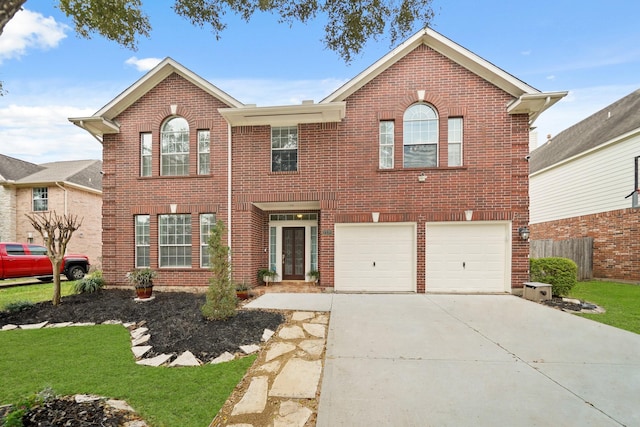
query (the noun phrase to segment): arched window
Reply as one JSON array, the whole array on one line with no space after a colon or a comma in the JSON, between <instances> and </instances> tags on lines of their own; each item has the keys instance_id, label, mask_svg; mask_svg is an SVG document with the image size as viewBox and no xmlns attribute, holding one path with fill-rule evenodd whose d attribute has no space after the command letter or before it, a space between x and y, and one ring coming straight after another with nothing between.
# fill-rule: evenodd
<instances>
[{"instance_id":1,"label":"arched window","mask_svg":"<svg viewBox=\"0 0 640 427\"><path fill-rule=\"evenodd\" d=\"M403 146L404 152L403 163L405 168L424 167L437 167L438 163L438 116L435 110L430 106L426 104L414 104L405 111L403 118Z\"/></svg>"},{"instance_id":2,"label":"arched window","mask_svg":"<svg viewBox=\"0 0 640 427\"><path fill-rule=\"evenodd\" d=\"M184 175L189 175L189 126L187 120L181 117L172 117L165 122L161 129L161 175L169 176Z\"/></svg>"}]
</instances>

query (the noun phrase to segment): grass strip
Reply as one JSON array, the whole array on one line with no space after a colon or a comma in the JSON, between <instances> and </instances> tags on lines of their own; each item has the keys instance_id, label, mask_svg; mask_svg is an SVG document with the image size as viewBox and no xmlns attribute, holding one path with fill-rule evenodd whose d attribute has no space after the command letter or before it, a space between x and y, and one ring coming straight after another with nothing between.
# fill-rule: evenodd
<instances>
[{"instance_id":1,"label":"grass strip","mask_svg":"<svg viewBox=\"0 0 640 427\"><path fill-rule=\"evenodd\" d=\"M255 359L255 355L219 365L206 365L199 367L159 368L136 365L130 346L129 332L120 325L98 325L89 327L71 327L55 329L0 331L0 371L2 375L0 390L0 404L8 404L48 387L52 388L57 395L68 395L80 393L93 394L125 400L154 427L201 427L209 424Z\"/></svg>"},{"instance_id":2,"label":"grass strip","mask_svg":"<svg viewBox=\"0 0 640 427\"><path fill-rule=\"evenodd\" d=\"M607 313L599 314L578 314L581 316L602 323L639 334L640 334L640 286L637 285L603 281L587 281L585 282L578 282L571 291L570 296L578 299L597 304L605 309Z\"/></svg>"},{"instance_id":3,"label":"grass strip","mask_svg":"<svg viewBox=\"0 0 640 427\"><path fill-rule=\"evenodd\" d=\"M46 284L39 284L16 286L17 287L0 288L0 310L4 310L7 304L19 301L29 301L34 303L51 300L53 296L53 283ZM76 281L66 281L61 283L61 294L63 297L73 294L73 286Z\"/></svg>"}]
</instances>

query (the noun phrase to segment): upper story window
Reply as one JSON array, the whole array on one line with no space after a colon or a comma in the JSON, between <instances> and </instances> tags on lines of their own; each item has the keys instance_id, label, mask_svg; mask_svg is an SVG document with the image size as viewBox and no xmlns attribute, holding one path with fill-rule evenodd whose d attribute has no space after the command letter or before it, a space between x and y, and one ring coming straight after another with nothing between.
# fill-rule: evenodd
<instances>
[{"instance_id":1,"label":"upper story window","mask_svg":"<svg viewBox=\"0 0 640 427\"><path fill-rule=\"evenodd\" d=\"M438 117L436 111L430 106L426 104L414 104L405 111L403 118L403 137L404 159L404 167L408 168L421 167L437 167L438 163Z\"/></svg>"},{"instance_id":2,"label":"upper story window","mask_svg":"<svg viewBox=\"0 0 640 427\"><path fill-rule=\"evenodd\" d=\"M142 133L140 137L141 159L141 169L140 174L144 177L151 176L152 172L152 133Z\"/></svg>"},{"instance_id":3,"label":"upper story window","mask_svg":"<svg viewBox=\"0 0 640 427\"><path fill-rule=\"evenodd\" d=\"M463 129L463 119L459 117L448 119L448 166L461 166L462 164Z\"/></svg>"},{"instance_id":4,"label":"upper story window","mask_svg":"<svg viewBox=\"0 0 640 427\"><path fill-rule=\"evenodd\" d=\"M179 117L174 117L167 120L163 125L161 131L161 175L166 176L181 176L189 174L189 126L185 118Z\"/></svg>"},{"instance_id":5,"label":"upper story window","mask_svg":"<svg viewBox=\"0 0 640 427\"><path fill-rule=\"evenodd\" d=\"M381 121L379 125L379 169L392 169L394 166L394 121Z\"/></svg>"},{"instance_id":6,"label":"upper story window","mask_svg":"<svg viewBox=\"0 0 640 427\"><path fill-rule=\"evenodd\" d=\"M43 187L41 188L33 188L32 192L33 198L32 196L33 202L33 211L48 211L48 187Z\"/></svg>"},{"instance_id":7,"label":"upper story window","mask_svg":"<svg viewBox=\"0 0 640 427\"><path fill-rule=\"evenodd\" d=\"M210 173L210 130L198 130L198 174L205 175Z\"/></svg>"},{"instance_id":8,"label":"upper story window","mask_svg":"<svg viewBox=\"0 0 640 427\"><path fill-rule=\"evenodd\" d=\"M297 171L298 151L298 129L294 126L289 127L276 127L272 128L271 137L271 160L272 166L271 170L274 172L283 171Z\"/></svg>"}]
</instances>

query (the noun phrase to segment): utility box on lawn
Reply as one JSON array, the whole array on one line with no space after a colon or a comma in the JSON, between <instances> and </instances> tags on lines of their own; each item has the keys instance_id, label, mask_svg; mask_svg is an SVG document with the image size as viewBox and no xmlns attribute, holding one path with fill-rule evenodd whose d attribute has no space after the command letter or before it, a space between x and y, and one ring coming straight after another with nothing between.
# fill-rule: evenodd
<instances>
[{"instance_id":1,"label":"utility box on lawn","mask_svg":"<svg viewBox=\"0 0 640 427\"><path fill-rule=\"evenodd\" d=\"M539 302L552 299L552 285L550 284L538 282L525 282L523 289L523 296L524 298L532 301Z\"/></svg>"}]
</instances>

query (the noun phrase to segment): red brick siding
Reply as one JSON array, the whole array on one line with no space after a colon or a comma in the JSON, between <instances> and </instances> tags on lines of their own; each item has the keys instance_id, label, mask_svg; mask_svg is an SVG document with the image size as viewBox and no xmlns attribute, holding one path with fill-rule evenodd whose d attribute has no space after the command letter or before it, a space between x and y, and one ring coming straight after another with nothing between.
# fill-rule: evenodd
<instances>
[{"instance_id":1,"label":"red brick siding","mask_svg":"<svg viewBox=\"0 0 640 427\"><path fill-rule=\"evenodd\" d=\"M528 245L517 238L517 227L528 223L528 166L525 157L528 151L528 125L526 116L509 116L505 108L510 96L428 48L423 47L410 54L347 99L347 117L335 130L323 128L319 125L299 125L298 171L293 173L270 173L270 132L267 126L233 131L233 151L234 209L247 209L254 201L317 200L321 202L319 240L319 269L322 273L322 286L333 286L333 236L326 233L332 232L335 222L370 222L372 211L381 212L380 221L416 221L418 225L418 290L425 291L424 274L425 222L463 220L465 209L473 209L475 220L513 220L513 286L518 287L528 279ZM437 109L440 119L440 168L402 169L402 116L406 108L418 101L417 90L426 90L425 100ZM446 168L447 117L449 113L464 117L464 167ZM378 170L379 118L395 119L395 170ZM250 251L241 240L235 240L236 253ZM427 175L426 183L418 183L417 176L423 170Z\"/></svg>"},{"instance_id":2,"label":"red brick siding","mask_svg":"<svg viewBox=\"0 0 640 427\"><path fill-rule=\"evenodd\" d=\"M380 221L411 221L417 223L418 292L425 291L425 223L432 221L464 221L464 210L474 209L474 220L512 220L512 287L520 287L528 278L528 244L517 237L517 228L528 223L528 136L527 115L507 115L506 106L513 97L423 45L408 55L348 98L346 118L340 124L307 124L299 126L298 168L297 172L271 173L270 128L266 126L233 128L232 133L233 187L232 258L234 280L255 282L256 271L267 266L268 214L254 207L254 202L319 201L319 266L323 286L333 286L334 266L334 223L371 222L371 212L381 212ZM157 284L175 286L206 285L209 271L198 268L198 213L215 212L219 219L227 220L227 125L217 111L224 104L173 74L115 119L121 124L120 134L104 136L104 275L110 283L123 284L124 275L134 264L133 214L151 214L151 267L157 268L157 214L168 213L171 202L177 204L179 213L191 213L193 224L193 264L191 269L161 269ZM419 101L417 90L425 90L425 101L433 105L439 116L439 168L402 169L402 117L406 108ZM159 130L173 103L178 106L178 113L187 119L191 127L191 177L159 177ZM395 169L378 170L379 122L382 118L395 120ZM447 168L447 118L464 117L463 167ZM212 176L196 177L196 128L211 127ZM139 131L152 131L154 146L153 178L139 178ZM424 171L428 177L425 183L418 182L418 175Z\"/></svg>"},{"instance_id":3,"label":"red brick siding","mask_svg":"<svg viewBox=\"0 0 640 427\"><path fill-rule=\"evenodd\" d=\"M639 237L640 225L640 209L629 208L625 209L535 224L530 226L532 240L550 239L555 240L564 240L572 238L590 237L594 238L593 274L595 278L640 282L640 241Z\"/></svg>"},{"instance_id":4,"label":"red brick siding","mask_svg":"<svg viewBox=\"0 0 640 427\"><path fill-rule=\"evenodd\" d=\"M150 230L151 238L151 267L158 270L158 215L171 213L170 204L177 204L177 213L192 214L192 268L161 268L155 282L159 285L184 286L206 285L209 275L208 270L199 268L200 258L199 213L215 213L218 219L227 220L227 125L216 109L228 106L177 75L173 74L114 119L121 124L120 133L115 135L105 135L104 142L103 168L104 172L103 242L104 274L109 284L125 285L125 272L134 268L134 214L147 214L151 216ZM160 129L164 121L171 116L171 105L177 105L177 114L186 118L190 127L190 175L186 177L160 177ZM211 175L197 176L197 129L211 129ZM152 131L153 145L153 167L152 177L140 178L140 132Z\"/></svg>"}]
</instances>

